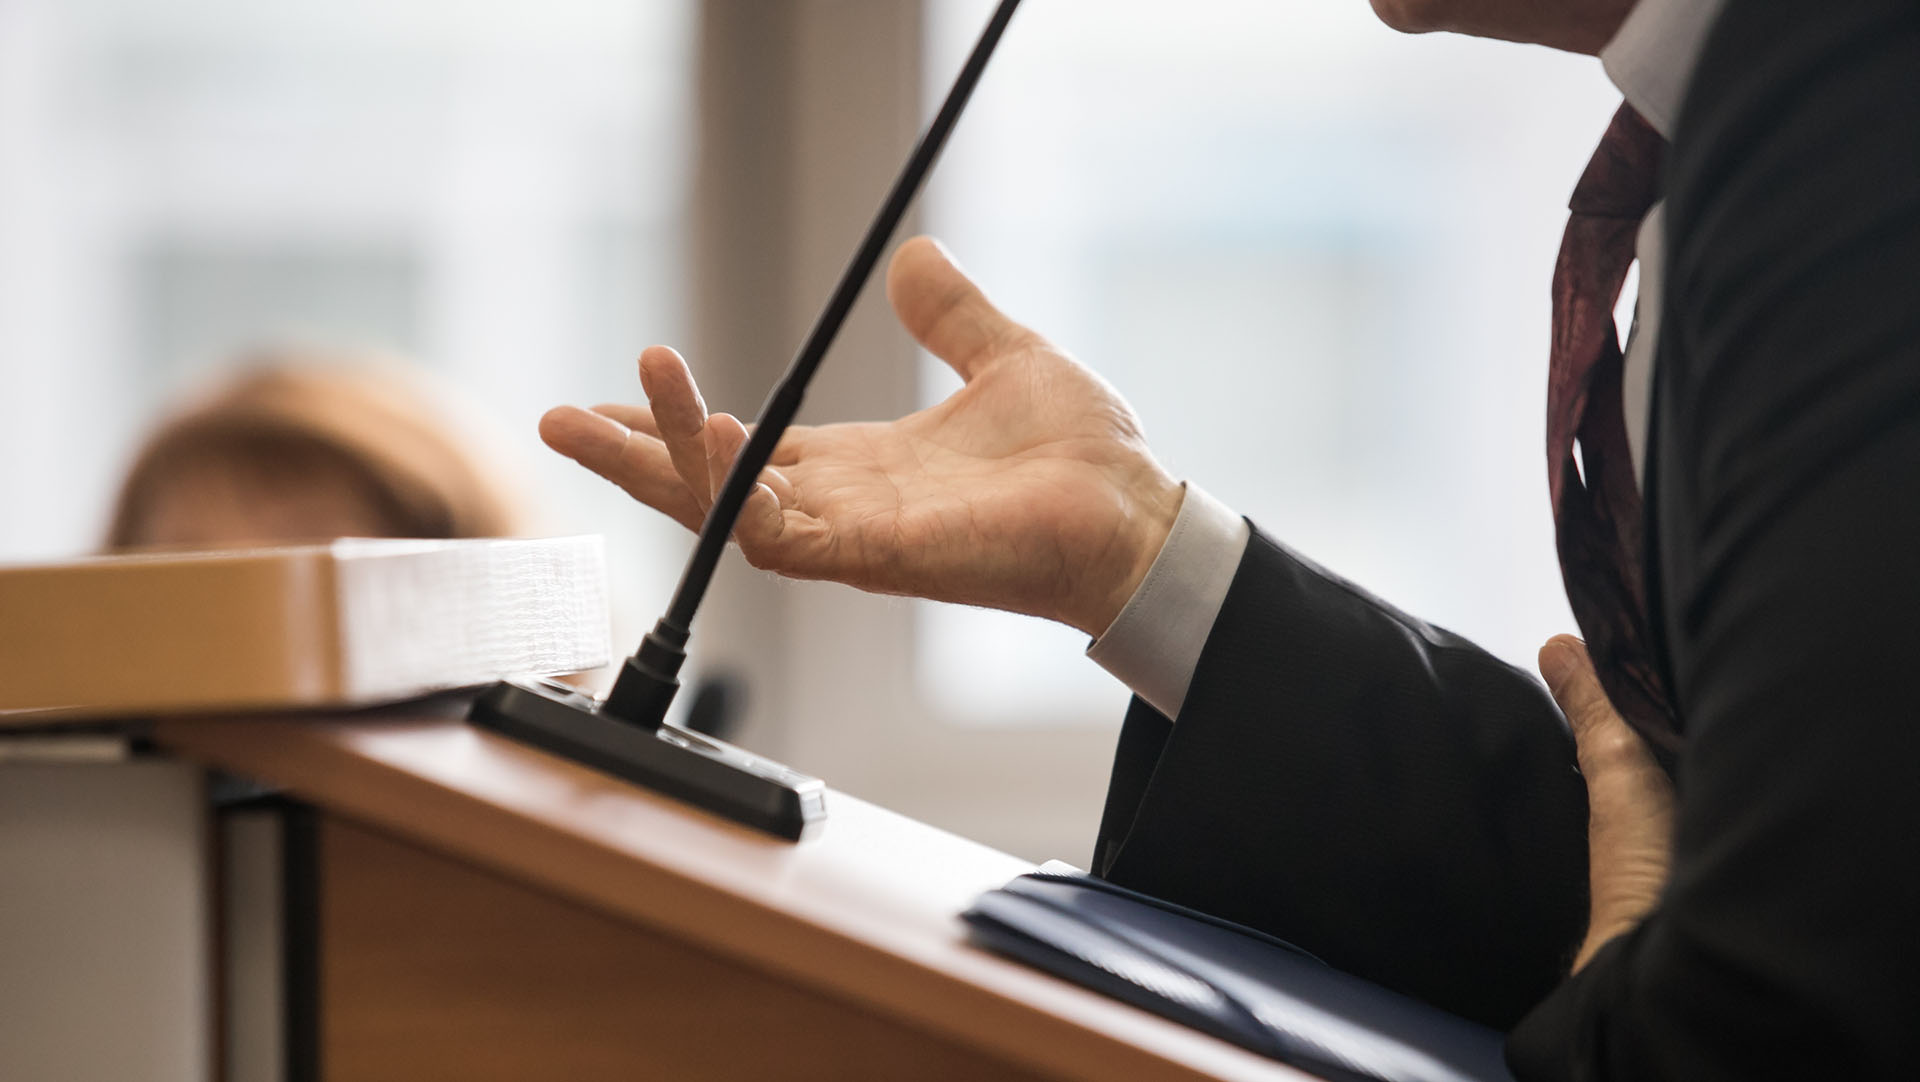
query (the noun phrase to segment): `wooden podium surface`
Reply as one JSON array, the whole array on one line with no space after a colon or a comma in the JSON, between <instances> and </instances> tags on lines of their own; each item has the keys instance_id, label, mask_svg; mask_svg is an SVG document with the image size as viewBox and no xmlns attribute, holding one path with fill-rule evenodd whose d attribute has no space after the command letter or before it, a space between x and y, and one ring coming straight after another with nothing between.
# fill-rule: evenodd
<instances>
[{"instance_id":1,"label":"wooden podium surface","mask_svg":"<svg viewBox=\"0 0 1920 1082\"><path fill-rule=\"evenodd\" d=\"M1120 1079L1306 1079L1307 1075L1207 1036L967 946L958 915L975 896L1031 868L1024 862L836 792L823 833L800 844L784 843L456 721L418 713L343 717L179 719L156 723L154 739L179 755L287 789L325 812L322 918L338 929L322 985L325 1077L665 1077Z\"/></svg>"}]
</instances>

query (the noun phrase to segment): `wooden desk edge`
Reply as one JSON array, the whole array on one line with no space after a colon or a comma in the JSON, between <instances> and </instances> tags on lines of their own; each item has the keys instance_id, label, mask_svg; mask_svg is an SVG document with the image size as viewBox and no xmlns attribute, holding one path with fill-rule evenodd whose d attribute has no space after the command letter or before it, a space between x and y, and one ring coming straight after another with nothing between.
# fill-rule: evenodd
<instances>
[{"instance_id":1,"label":"wooden desk edge","mask_svg":"<svg viewBox=\"0 0 1920 1082\"><path fill-rule=\"evenodd\" d=\"M199 761L283 787L320 805L482 866L520 878L606 913L679 935L702 947L922 1029L1056 1075L1089 1079L1309 1079L1307 1075L1204 1034L963 945L956 910L951 935L945 942L884 943L788 908L771 905L469 792L362 754L351 746L354 735L384 722L365 719L166 719L153 727L157 743ZM493 754L506 756L533 781L584 783L669 807L688 818L689 829L735 831L703 814L489 734L470 731Z\"/></svg>"}]
</instances>

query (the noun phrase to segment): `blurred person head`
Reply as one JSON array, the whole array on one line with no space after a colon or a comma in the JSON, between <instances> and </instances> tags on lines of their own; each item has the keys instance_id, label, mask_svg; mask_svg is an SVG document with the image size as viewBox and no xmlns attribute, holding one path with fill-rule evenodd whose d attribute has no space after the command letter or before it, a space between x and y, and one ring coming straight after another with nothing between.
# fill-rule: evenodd
<instances>
[{"instance_id":1,"label":"blurred person head","mask_svg":"<svg viewBox=\"0 0 1920 1082\"><path fill-rule=\"evenodd\" d=\"M117 496L106 541L109 549L154 546L199 548L325 540L343 536L449 538L510 535L523 527L521 499L477 444L472 425L455 419L443 394L435 393L419 375L392 363L370 363L361 357L310 352L264 354L212 385L159 423L140 448Z\"/></svg>"}]
</instances>

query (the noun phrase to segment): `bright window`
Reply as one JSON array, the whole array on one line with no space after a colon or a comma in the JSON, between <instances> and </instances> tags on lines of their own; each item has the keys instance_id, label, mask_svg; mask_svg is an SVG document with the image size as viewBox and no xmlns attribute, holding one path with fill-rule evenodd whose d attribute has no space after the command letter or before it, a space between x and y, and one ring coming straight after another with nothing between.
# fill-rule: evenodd
<instances>
[{"instance_id":1,"label":"bright window","mask_svg":"<svg viewBox=\"0 0 1920 1082\"><path fill-rule=\"evenodd\" d=\"M1571 186L1619 99L1593 59L1442 35L1409 39L1382 27L1361 0L1308 4L1244 0L1035 2L1018 13L931 190L925 219L1002 305L1104 374L1133 402L1162 461L1297 549L1414 613L1467 635L1525 667L1547 635L1572 628L1554 561L1542 449L1549 278ZM918 680L948 720L989 725L1112 720L1126 692L1079 655L1086 639L1072 630L993 612L924 605L918 617ZM928 97L941 94L992 5L981 0L930 3ZM934 401L956 385L942 365L925 361L925 396Z\"/></svg>"},{"instance_id":2,"label":"bright window","mask_svg":"<svg viewBox=\"0 0 1920 1082\"><path fill-rule=\"evenodd\" d=\"M609 532L616 596L646 610L668 586L639 571L679 561L678 530L638 508L616 519L606 485L538 448L534 421L553 403L634 398L632 359L645 342L683 337L687 299L682 287L695 51L693 0L575 0L483 5L443 0L10 0L0 4L0 466L0 523L0 558L43 557L96 546L109 494L131 448L160 402L253 345L278 342L382 346L417 358L486 406L546 500L550 531Z\"/></svg>"}]
</instances>

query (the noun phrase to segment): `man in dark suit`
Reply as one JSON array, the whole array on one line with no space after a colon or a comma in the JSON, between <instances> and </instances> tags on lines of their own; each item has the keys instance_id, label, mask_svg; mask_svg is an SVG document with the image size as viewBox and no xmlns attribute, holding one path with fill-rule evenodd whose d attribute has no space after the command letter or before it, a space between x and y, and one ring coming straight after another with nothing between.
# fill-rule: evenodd
<instances>
[{"instance_id":1,"label":"man in dark suit","mask_svg":"<svg viewBox=\"0 0 1920 1082\"><path fill-rule=\"evenodd\" d=\"M1320 570L1157 466L1127 405L1095 375L999 313L931 241L908 242L893 261L888 292L905 326L967 381L947 402L893 422L796 430L782 445L735 532L748 559L788 574L1044 615L1088 632L1094 657L1134 687L1095 859L1104 876L1292 938L1342 967L1512 1031L1508 1056L1521 1078L1911 1077L1920 1058L1920 787L1908 779L1919 744L1905 678L1920 650L1920 384L1920 11L1911 1L1617 0L1374 0L1399 29L1446 29L1599 53L1628 100L1580 184L1556 276L1547 446L1561 556L1590 651L1558 639L1541 652L1551 697L1530 676ZM734 417L707 414L681 358L657 346L640 360L650 409L556 410L542 425L548 442L692 527L746 435ZM1636 248L1643 267L1637 334L1623 354L1612 338L1610 305Z\"/></svg>"}]
</instances>

